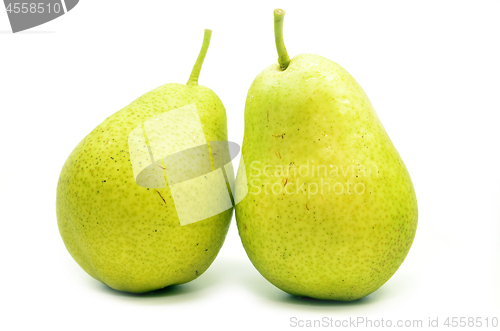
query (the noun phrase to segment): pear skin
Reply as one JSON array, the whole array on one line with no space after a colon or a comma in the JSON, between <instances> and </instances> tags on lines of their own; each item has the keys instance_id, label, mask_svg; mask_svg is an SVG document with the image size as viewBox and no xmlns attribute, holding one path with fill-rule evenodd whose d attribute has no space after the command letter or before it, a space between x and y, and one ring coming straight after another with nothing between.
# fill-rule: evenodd
<instances>
[{"instance_id":1,"label":"pear skin","mask_svg":"<svg viewBox=\"0 0 500 331\"><path fill-rule=\"evenodd\" d=\"M275 16L279 62L268 67L257 76L249 89L245 107L245 129L242 153L247 181L237 180L237 185L247 185L248 195L236 205L236 217L240 238L251 262L266 279L277 287L293 295L332 300L349 301L359 299L375 291L388 281L403 262L409 251L415 236L418 216L417 201L410 175L363 89L347 71L333 61L318 55L302 54L289 59L283 44L282 29L284 11L276 10Z\"/></svg>"},{"instance_id":2,"label":"pear skin","mask_svg":"<svg viewBox=\"0 0 500 331\"><path fill-rule=\"evenodd\" d=\"M188 105L195 105L206 141L227 141L226 113L223 104L214 92L206 87L197 85L198 75L210 41L211 31L206 29L203 47L188 84L166 84L148 92L108 118L98 126L77 145L63 166L58 183L56 208L59 230L65 245L72 257L88 274L116 290L137 293L152 291L172 285L186 283L202 275L215 259L225 239L232 215L232 208L206 219L190 224L181 226L170 186L163 183L163 187L154 188L141 186L137 183L132 167L129 141L132 130L157 119L162 115ZM195 201L201 206L205 200L201 197ZM162 131L154 133L161 136Z\"/></svg>"}]
</instances>

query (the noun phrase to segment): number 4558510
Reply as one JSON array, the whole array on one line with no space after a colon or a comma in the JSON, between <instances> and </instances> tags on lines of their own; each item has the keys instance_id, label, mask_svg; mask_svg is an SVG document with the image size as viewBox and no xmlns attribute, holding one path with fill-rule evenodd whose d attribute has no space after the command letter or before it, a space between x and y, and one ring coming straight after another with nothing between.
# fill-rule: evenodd
<instances>
[{"instance_id":1,"label":"number 4558510","mask_svg":"<svg viewBox=\"0 0 500 331\"><path fill-rule=\"evenodd\" d=\"M445 320L444 325L448 327L486 327L498 327L499 322L497 317L490 318L472 317L449 317Z\"/></svg>"},{"instance_id":2,"label":"number 4558510","mask_svg":"<svg viewBox=\"0 0 500 331\"><path fill-rule=\"evenodd\" d=\"M46 3L9 3L6 9L8 13L45 13L43 12L52 13L59 13L62 9L60 3L52 3L54 4L49 3L45 4Z\"/></svg>"}]
</instances>

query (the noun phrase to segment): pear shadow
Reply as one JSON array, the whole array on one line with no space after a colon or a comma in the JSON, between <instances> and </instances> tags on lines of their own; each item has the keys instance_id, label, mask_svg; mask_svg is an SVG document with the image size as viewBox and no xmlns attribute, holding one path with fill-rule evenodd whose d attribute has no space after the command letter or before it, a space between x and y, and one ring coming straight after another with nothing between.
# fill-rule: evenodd
<instances>
[{"instance_id":1,"label":"pear shadow","mask_svg":"<svg viewBox=\"0 0 500 331\"><path fill-rule=\"evenodd\" d=\"M120 291L114 289L98 281L93 282L95 290L104 294L118 298L121 300L128 301L134 304L149 305L165 305L188 301L204 296L213 286L218 280L212 275L204 273L194 280L183 284L168 286L164 288L144 293L135 293Z\"/></svg>"},{"instance_id":2,"label":"pear shadow","mask_svg":"<svg viewBox=\"0 0 500 331\"><path fill-rule=\"evenodd\" d=\"M317 299L309 297L295 296L281 290L270 283L254 268L250 261L234 263L231 263L238 268L241 274L245 273L245 277L241 277L238 282L241 287L245 287L251 293L267 301L286 307L292 307L296 309L308 311L322 309L329 310L334 307L343 310L353 310L358 309L363 306L368 306L376 304L386 298L387 290L383 287L368 296L352 301L341 301Z\"/></svg>"},{"instance_id":3,"label":"pear shadow","mask_svg":"<svg viewBox=\"0 0 500 331\"><path fill-rule=\"evenodd\" d=\"M116 290L103 283L99 284L99 290L106 293L117 297L134 298L149 298L168 297L172 297L189 293L193 293L193 290L184 284L168 286L164 288L144 293L135 293Z\"/></svg>"},{"instance_id":4,"label":"pear shadow","mask_svg":"<svg viewBox=\"0 0 500 331\"><path fill-rule=\"evenodd\" d=\"M6 30L4 31L0 31L0 34L13 34L11 35L18 34L49 34L56 33L56 31L32 31L28 30L22 31L15 33L11 32L13 31Z\"/></svg>"},{"instance_id":5,"label":"pear shadow","mask_svg":"<svg viewBox=\"0 0 500 331\"><path fill-rule=\"evenodd\" d=\"M347 301L325 300L312 298L308 297L304 297L296 296L285 293L281 301L284 303L289 304L302 306L325 307L330 307L334 306L341 307L353 307L369 305L373 304L377 299L370 295L356 300L351 301Z\"/></svg>"}]
</instances>

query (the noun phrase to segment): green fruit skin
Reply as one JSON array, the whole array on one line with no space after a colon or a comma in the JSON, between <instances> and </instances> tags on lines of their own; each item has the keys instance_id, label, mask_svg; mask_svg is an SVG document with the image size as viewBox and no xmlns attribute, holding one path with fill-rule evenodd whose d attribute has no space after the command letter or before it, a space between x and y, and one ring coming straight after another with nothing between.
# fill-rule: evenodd
<instances>
[{"instance_id":1,"label":"green fruit skin","mask_svg":"<svg viewBox=\"0 0 500 331\"><path fill-rule=\"evenodd\" d=\"M232 216L232 209L204 220L184 226L180 225L169 188L145 188L136 184L131 166L128 143L128 136L132 129L154 116L190 104L195 103L207 141L227 141L226 115L224 107L217 95L208 88L196 85L166 84L140 97L126 107L111 116L98 126L76 146L64 165L58 182L56 207L59 230L67 249L74 259L88 274L116 290L135 293L141 293L188 282L203 274L215 259L225 239Z\"/></svg>"},{"instance_id":2,"label":"green fruit skin","mask_svg":"<svg viewBox=\"0 0 500 331\"><path fill-rule=\"evenodd\" d=\"M418 215L416 195L408 171L382 125L364 91L351 75L336 63L318 55L302 54L292 59L288 68L283 72L276 63L258 74L249 90L245 108L245 130L242 154L245 164L249 193L236 207L237 224L242 243L252 263L265 278L277 287L293 295L350 302L372 293L389 280L407 256L416 232ZM336 182L345 183L343 192L338 185L334 192L327 190L326 182L332 187ZM309 167L300 174L297 170L309 161ZM339 176L334 177L335 173L330 165L337 166ZM363 174L359 164L371 169ZM343 173L340 166L345 170L352 166L352 173ZM321 168L312 165L326 165L328 174ZM361 182L365 188L364 194L360 183L354 191L354 186ZM322 193L314 194L314 183L318 186L317 191ZM265 165L270 166L264 176ZM347 191L347 180L352 184Z\"/></svg>"}]
</instances>

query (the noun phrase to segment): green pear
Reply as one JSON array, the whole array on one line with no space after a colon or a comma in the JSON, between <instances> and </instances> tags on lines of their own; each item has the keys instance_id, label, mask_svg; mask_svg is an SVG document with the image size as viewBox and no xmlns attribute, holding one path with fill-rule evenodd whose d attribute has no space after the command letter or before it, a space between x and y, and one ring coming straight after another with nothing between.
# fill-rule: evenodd
<instances>
[{"instance_id":1,"label":"green pear","mask_svg":"<svg viewBox=\"0 0 500 331\"><path fill-rule=\"evenodd\" d=\"M232 206L221 169L214 171L213 150L209 151L211 141L227 141L226 113L223 104L211 89L198 85L198 76L210 42L211 30L205 30L203 45L187 85L177 84L165 84L143 95L124 108L109 117L82 140L71 153L61 171L57 189L57 218L60 233L67 249L76 262L91 276L117 290L136 293L146 292L188 282L203 274L215 259L225 239L232 215ZM200 173L205 175L195 179Z\"/></svg>"},{"instance_id":2,"label":"green pear","mask_svg":"<svg viewBox=\"0 0 500 331\"><path fill-rule=\"evenodd\" d=\"M290 60L285 49L282 32L284 11L279 9L274 12L276 44L279 56L278 63L268 67L257 76L249 89L245 107L245 131L236 192L249 192L236 206L237 224L242 243L252 263L265 278L277 287L293 295L332 300L349 301L361 298L375 291L391 278L407 256L416 232L418 214L416 197L410 176L401 158L386 132L365 92L349 73L333 61L318 55L302 54Z\"/></svg>"}]
</instances>

